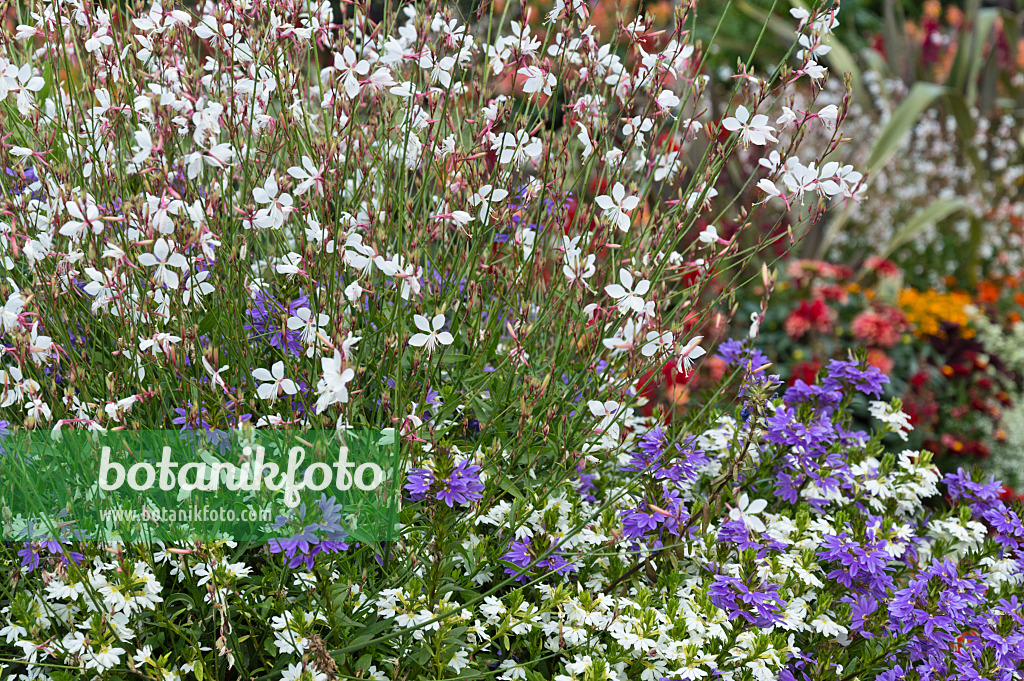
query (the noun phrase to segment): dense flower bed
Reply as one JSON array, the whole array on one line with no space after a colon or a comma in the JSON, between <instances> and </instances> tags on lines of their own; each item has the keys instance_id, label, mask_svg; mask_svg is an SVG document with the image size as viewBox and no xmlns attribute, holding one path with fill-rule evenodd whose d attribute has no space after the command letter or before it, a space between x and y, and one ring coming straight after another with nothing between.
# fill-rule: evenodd
<instances>
[{"instance_id":1,"label":"dense flower bed","mask_svg":"<svg viewBox=\"0 0 1024 681\"><path fill-rule=\"evenodd\" d=\"M467 24L445 5L408 6L382 17L374 6L274 0L202 2L193 10L55 1L17 9L0 58L2 123L0 440L12 447L11 433L172 429L207 454L232 434L360 430L400 448L401 513L389 540L359 539L359 515L323 495L299 507L296 534L258 545L227 537L155 543L85 540L67 523L41 530L35 518L3 514L0 664L18 679L341 679L484 678L570 681L696 679L1016 679L1022 661L1024 538L1020 504L979 471L938 471L929 452L902 442L915 433L898 401L882 399L890 379L865 362L824 352L818 372L787 387L754 341L726 340L742 283L752 276L764 286L741 320L753 338L770 326L776 281L763 257L790 247L832 207L844 210L864 197L864 175L845 159L848 93L822 64L839 6L789 12L792 48L768 76L753 71L758 44L724 90L710 78L708 48L691 33L696 6L680 6L665 32L643 17L607 22L599 38L585 3L558 1L540 13L510 2L483 6ZM821 332L831 313L810 299L784 333L799 338ZM885 347L897 334L895 312L874 313L857 323L858 333ZM651 387L667 365L677 405L700 369L684 410L667 411Z\"/></svg>"},{"instance_id":2,"label":"dense flower bed","mask_svg":"<svg viewBox=\"0 0 1024 681\"><path fill-rule=\"evenodd\" d=\"M844 358L855 351L864 353L866 361L893 378L886 395L899 398L915 429L909 444L931 450L940 466L947 470L980 464L994 472L1012 490L1020 487L1024 455L1012 452L1011 437L1004 425L1013 423L1018 406L1024 393L1024 364L1021 360L1021 347L1018 278L1010 277L982 281L974 295L961 290L921 290L901 285L900 271L892 262L870 257L859 270L817 261L795 260L787 263L785 277L775 288L767 316L761 326L761 344L786 382L810 381L829 358ZM756 311L761 303L752 301L746 307Z\"/></svg>"}]
</instances>

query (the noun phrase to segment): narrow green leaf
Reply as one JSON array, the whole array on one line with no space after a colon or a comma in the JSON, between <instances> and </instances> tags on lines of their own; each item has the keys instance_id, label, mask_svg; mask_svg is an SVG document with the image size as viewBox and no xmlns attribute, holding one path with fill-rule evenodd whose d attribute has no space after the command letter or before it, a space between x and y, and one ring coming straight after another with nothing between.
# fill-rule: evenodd
<instances>
[{"instance_id":1,"label":"narrow green leaf","mask_svg":"<svg viewBox=\"0 0 1024 681\"><path fill-rule=\"evenodd\" d=\"M875 142L867 164L867 171L876 172L887 164L896 153L903 138L914 126L923 112L927 109L940 97L946 94L947 90L944 86L923 82L917 82L912 87L905 98L897 108Z\"/></svg>"},{"instance_id":2,"label":"narrow green leaf","mask_svg":"<svg viewBox=\"0 0 1024 681\"><path fill-rule=\"evenodd\" d=\"M911 241L928 226L939 222L957 212L969 208L967 201L961 198L954 198L950 199L937 199L919 211L896 232L879 255L884 258L901 246Z\"/></svg>"}]
</instances>

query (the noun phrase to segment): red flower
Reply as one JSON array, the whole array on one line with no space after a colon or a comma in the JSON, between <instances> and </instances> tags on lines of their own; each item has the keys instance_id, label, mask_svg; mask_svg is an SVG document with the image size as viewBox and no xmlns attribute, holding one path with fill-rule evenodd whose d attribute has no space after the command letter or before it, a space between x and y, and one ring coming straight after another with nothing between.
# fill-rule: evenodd
<instances>
[{"instance_id":1,"label":"red flower","mask_svg":"<svg viewBox=\"0 0 1024 681\"><path fill-rule=\"evenodd\" d=\"M793 368L790 380L791 385L797 380L802 380L807 384L814 384L816 376L820 368L820 363L816 361L804 362L796 364Z\"/></svg>"},{"instance_id":2,"label":"red flower","mask_svg":"<svg viewBox=\"0 0 1024 681\"><path fill-rule=\"evenodd\" d=\"M822 299L816 299L810 302L802 300L796 309L789 316L784 323L784 329L789 336L794 339L799 339L809 331L813 330L824 334L831 333L836 315L834 311L826 305Z\"/></svg>"},{"instance_id":3,"label":"red flower","mask_svg":"<svg viewBox=\"0 0 1024 681\"><path fill-rule=\"evenodd\" d=\"M869 344L885 348L892 347L898 343L905 324L903 313L892 308L885 308L881 310L867 310L855 317L851 325L851 329L855 337Z\"/></svg>"},{"instance_id":4,"label":"red flower","mask_svg":"<svg viewBox=\"0 0 1024 681\"><path fill-rule=\"evenodd\" d=\"M893 368L894 364L893 360L882 350L878 348L872 348L868 350L867 363L877 368L884 374L889 375Z\"/></svg>"},{"instance_id":5,"label":"red flower","mask_svg":"<svg viewBox=\"0 0 1024 681\"><path fill-rule=\"evenodd\" d=\"M874 271L880 276L889 277L895 277L899 275L899 269L896 264L889 260L872 255L865 260L864 266L866 269Z\"/></svg>"}]
</instances>

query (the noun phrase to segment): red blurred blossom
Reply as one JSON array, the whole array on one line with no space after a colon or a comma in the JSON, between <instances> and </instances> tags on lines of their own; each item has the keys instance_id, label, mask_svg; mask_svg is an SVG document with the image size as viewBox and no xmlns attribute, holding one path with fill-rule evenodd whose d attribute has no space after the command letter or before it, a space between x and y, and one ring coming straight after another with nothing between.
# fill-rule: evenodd
<instances>
[{"instance_id":1,"label":"red blurred blossom","mask_svg":"<svg viewBox=\"0 0 1024 681\"><path fill-rule=\"evenodd\" d=\"M708 372L710 380L715 383L720 382L724 376L727 368L726 363L723 359L717 356L714 356L704 363L704 367Z\"/></svg>"},{"instance_id":2,"label":"red blurred blossom","mask_svg":"<svg viewBox=\"0 0 1024 681\"><path fill-rule=\"evenodd\" d=\"M889 375L892 371L894 364L893 360L881 348L872 348L868 350L867 361L868 364L877 368L884 374Z\"/></svg>"},{"instance_id":3,"label":"red blurred blossom","mask_svg":"<svg viewBox=\"0 0 1024 681\"><path fill-rule=\"evenodd\" d=\"M899 275L900 271L897 265L893 262L887 259L872 255L865 260L864 267L869 270L876 272L878 276L887 277L895 277Z\"/></svg>"},{"instance_id":4,"label":"red blurred blossom","mask_svg":"<svg viewBox=\"0 0 1024 681\"><path fill-rule=\"evenodd\" d=\"M869 344L883 348L892 347L898 343L906 323L903 313L895 308L884 308L879 310L866 310L855 317L851 325L851 330L856 338Z\"/></svg>"},{"instance_id":5,"label":"red blurred blossom","mask_svg":"<svg viewBox=\"0 0 1024 681\"><path fill-rule=\"evenodd\" d=\"M836 316L835 312L822 299L815 299L812 301L802 300L796 309L791 313L784 323L784 330L792 339L799 339L811 330L824 334L831 333Z\"/></svg>"},{"instance_id":6,"label":"red blurred blossom","mask_svg":"<svg viewBox=\"0 0 1024 681\"><path fill-rule=\"evenodd\" d=\"M1014 488L1009 486L1004 483L1002 487L1002 491L999 498L1006 503L1010 503L1015 500L1024 501L1024 496L1019 495Z\"/></svg>"},{"instance_id":7,"label":"red blurred blossom","mask_svg":"<svg viewBox=\"0 0 1024 681\"><path fill-rule=\"evenodd\" d=\"M827 284L815 288L816 293L826 300L830 300L845 304L849 298L849 292L847 288L838 284Z\"/></svg>"},{"instance_id":8,"label":"red blurred blossom","mask_svg":"<svg viewBox=\"0 0 1024 681\"><path fill-rule=\"evenodd\" d=\"M811 361L807 362L800 362L793 367L790 379L790 384L794 384L796 380L802 380L808 384L814 384L816 376L820 368L820 363L817 361Z\"/></svg>"}]
</instances>

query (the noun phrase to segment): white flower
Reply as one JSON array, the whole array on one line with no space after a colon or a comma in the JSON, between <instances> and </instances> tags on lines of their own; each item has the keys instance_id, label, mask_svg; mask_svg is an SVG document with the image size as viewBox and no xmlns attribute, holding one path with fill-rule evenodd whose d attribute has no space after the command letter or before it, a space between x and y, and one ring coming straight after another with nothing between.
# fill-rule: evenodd
<instances>
[{"instance_id":1,"label":"white flower","mask_svg":"<svg viewBox=\"0 0 1024 681\"><path fill-rule=\"evenodd\" d=\"M25 407L29 417L31 417L37 420L45 420L49 421L52 415L50 407L38 397L33 397Z\"/></svg>"},{"instance_id":2,"label":"white flower","mask_svg":"<svg viewBox=\"0 0 1024 681\"><path fill-rule=\"evenodd\" d=\"M204 355L201 360L205 370L211 375L211 384L214 386L218 386L227 391L227 386L220 374L230 368L228 365L221 366L219 369L214 370L213 367Z\"/></svg>"},{"instance_id":3,"label":"white flower","mask_svg":"<svg viewBox=\"0 0 1024 681\"><path fill-rule=\"evenodd\" d=\"M148 129L144 127L140 127L134 134L136 145L133 149L135 153L131 161L132 173L145 162L150 156L152 152L152 139Z\"/></svg>"},{"instance_id":4,"label":"white flower","mask_svg":"<svg viewBox=\"0 0 1024 681\"><path fill-rule=\"evenodd\" d=\"M282 672L281 681L327 681L328 677L326 673L318 671L315 666L307 665L304 670L302 663L290 663L286 669ZM304 675L304 671L309 673Z\"/></svg>"},{"instance_id":5,"label":"white flower","mask_svg":"<svg viewBox=\"0 0 1024 681\"><path fill-rule=\"evenodd\" d=\"M776 130L767 124L768 120L767 116L760 114L754 115L751 119L750 112L741 104L737 109L735 117L729 117L723 120L723 127L732 132L740 131L742 145L747 146L751 144L763 146L769 141L774 142L779 141L771 134Z\"/></svg>"},{"instance_id":6,"label":"white flower","mask_svg":"<svg viewBox=\"0 0 1024 681\"><path fill-rule=\"evenodd\" d=\"M810 14L808 10L803 8L790 8L790 15L799 21L797 29L798 31L802 29L810 17Z\"/></svg>"},{"instance_id":7,"label":"white flower","mask_svg":"<svg viewBox=\"0 0 1024 681\"><path fill-rule=\"evenodd\" d=\"M91 230L95 235L103 232L103 224L99 216L99 210L90 196L86 201L85 212L76 202L69 202L64 205L72 219L68 221L60 228L59 233L70 238L77 243L84 236L87 230Z\"/></svg>"},{"instance_id":8,"label":"white flower","mask_svg":"<svg viewBox=\"0 0 1024 681\"><path fill-rule=\"evenodd\" d=\"M797 121L798 115L790 107L782 106L783 114L776 119L776 124L783 128L788 127ZM779 153L776 151L771 152L777 157ZM760 160L759 164L764 165Z\"/></svg>"},{"instance_id":9,"label":"white flower","mask_svg":"<svg viewBox=\"0 0 1024 681\"><path fill-rule=\"evenodd\" d=\"M847 628L840 625L834 621L826 614L821 614L814 618L810 623L814 630L819 633L829 637L845 637L848 632Z\"/></svg>"},{"instance_id":10,"label":"white flower","mask_svg":"<svg viewBox=\"0 0 1024 681\"><path fill-rule=\"evenodd\" d=\"M321 366L323 374L317 385L317 390L319 397L316 403L316 413L320 414L329 406L336 403L347 403L349 399L347 384L355 378L355 371L351 367L342 369L344 357L340 351L336 349L333 358L321 358Z\"/></svg>"},{"instance_id":11,"label":"white flower","mask_svg":"<svg viewBox=\"0 0 1024 681\"><path fill-rule=\"evenodd\" d=\"M624 186L617 181L612 189L611 195L601 195L596 198L596 203L604 212L605 217L622 231L627 232L630 227L631 220L628 212L636 208L640 200L638 196L627 196Z\"/></svg>"},{"instance_id":12,"label":"white flower","mask_svg":"<svg viewBox=\"0 0 1024 681\"><path fill-rule=\"evenodd\" d=\"M717 231L714 225L708 225L698 236L699 241L708 246L713 244L719 239Z\"/></svg>"},{"instance_id":13,"label":"white flower","mask_svg":"<svg viewBox=\"0 0 1024 681\"><path fill-rule=\"evenodd\" d=\"M169 288L176 290L179 285L179 278L178 273L168 268L186 268L189 264L182 254L174 252L174 244L161 237L155 243L153 253L142 253L139 257L139 263L148 267L156 267L153 276L159 284L165 285Z\"/></svg>"},{"instance_id":14,"label":"white flower","mask_svg":"<svg viewBox=\"0 0 1024 681\"><path fill-rule=\"evenodd\" d=\"M594 152L593 144L586 127L581 122L576 122L581 131L577 136L580 142L585 146L581 154L584 161Z\"/></svg>"},{"instance_id":15,"label":"white flower","mask_svg":"<svg viewBox=\"0 0 1024 681\"><path fill-rule=\"evenodd\" d=\"M825 129L831 133L835 131L838 119L839 111L838 107L833 104L824 107L819 111L817 115Z\"/></svg>"},{"instance_id":16,"label":"white flower","mask_svg":"<svg viewBox=\"0 0 1024 681\"><path fill-rule=\"evenodd\" d=\"M280 394L293 395L297 393L298 387L292 380L284 377L284 365L283 361L277 361L269 371L263 368L258 368L252 372L253 378L262 382L257 389L257 395L262 399L274 402Z\"/></svg>"},{"instance_id":17,"label":"white flower","mask_svg":"<svg viewBox=\"0 0 1024 681\"><path fill-rule=\"evenodd\" d=\"M518 73L527 79L523 84L523 89L524 93L530 94L541 92L546 95L551 95L553 89L557 82L555 76L534 65L530 65L519 69Z\"/></svg>"},{"instance_id":18,"label":"white flower","mask_svg":"<svg viewBox=\"0 0 1024 681\"><path fill-rule=\"evenodd\" d=\"M450 88L452 83L452 72L456 64L455 58L449 57L445 57L435 60L429 48L426 48L418 63L421 68L430 71L430 83L440 83L445 89Z\"/></svg>"},{"instance_id":19,"label":"white flower","mask_svg":"<svg viewBox=\"0 0 1024 681\"><path fill-rule=\"evenodd\" d=\"M86 669L95 669L101 672L114 667L120 663L120 656L126 651L122 648L118 647L111 647L107 644L104 644L96 650L87 647L82 656L86 663Z\"/></svg>"},{"instance_id":20,"label":"white flower","mask_svg":"<svg viewBox=\"0 0 1024 681\"><path fill-rule=\"evenodd\" d=\"M318 193L323 193L323 174L310 157L303 155L301 159L302 163L302 167L295 166L288 168L287 173L295 179L300 180L300 184L295 187L295 194L300 196L306 193L311 187L316 186Z\"/></svg>"},{"instance_id":21,"label":"white flower","mask_svg":"<svg viewBox=\"0 0 1024 681\"><path fill-rule=\"evenodd\" d=\"M446 346L454 343L454 338L451 333L442 330L445 323L445 318L443 314L438 314L428 321L427 317L420 315L414 315L414 325L424 333L415 333L409 340L409 344L416 347L425 347L431 354L438 344Z\"/></svg>"},{"instance_id":22,"label":"white flower","mask_svg":"<svg viewBox=\"0 0 1024 681\"><path fill-rule=\"evenodd\" d=\"M757 499L750 501L747 494L743 493L737 501L736 507L732 508L729 515L732 521L743 521L747 528L751 531L759 534L766 531L766 527L761 519L756 516L765 510L768 502L763 499Z\"/></svg>"},{"instance_id":23,"label":"white flower","mask_svg":"<svg viewBox=\"0 0 1024 681\"><path fill-rule=\"evenodd\" d=\"M674 334L671 332L665 332L660 334L656 331L650 331L646 336L646 342L641 349L641 353L647 357L651 357L657 353L667 351L673 347L674 339Z\"/></svg>"},{"instance_id":24,"label":"white flower","mask_svg":"<svg viewBox=\"0 0 1024 681\"><path fill-rule=\"evenodd\" d=\"M803 71L813 80L818 80L824 77L828 72L826 68L814 61L810 61L805 64Z\"/></svg>"},{"instance_id":25,"label":"white flower","mask_svg":"<svg viewBox=\"0 0 1024 681\"><path fill-rule=\"evenodd\" d=\"M692 370L694 360L698 359L706 354L706 350L699 345L704 336L696 336L680 349L680 359L677 365L677 371L688 375Z\"/></svg>"},{"instance_id":26,"label":"white flower","mask_svg":"<svg viewBox=\"0 0 1024 681\"><path fill-rule=\"evenodd\" d=\"M593 276L596 271L595 263L596 257L593 253L584 257L582 251L578 246L581 236L576 237L570 240L568 236L563 236L563 247L565 251L563 261L563 274L571 284L579 279L586 280Z\"/></svg>"},{"instance_id":27,"label":"white flower","mask_svg":"<svg viewBox=\"0 0 1024 681\"><path fill-rule=\"evenodd\" d=\"M20 292L15 291L8 299L2 309L0 309L0 326L4 332L11 332L20 329L20 323L18 319L24 306L24 301Z\"/></svg>"},{"instance_id":28,"label":"white flower","mask_svg":"<svg viewBox=\"0 0 1024 681\"><path fill-rule=\"evenodd\" d=\"M315 343L323 328L328 324L330 319L328 315L322 313L314 315L309 308L303 308L297 309L294 315L288 318L287 327L292 330L301 330L301 340L308 348L305 356L312 357Z\"/></svg>"},{"instance_id":29,"label":"white flower","mask_svg":"<svg viewBox=\"0 0 1024 681\"><path fill-rule=\"evenodd\" d=\"M528 158L536 162L540 157L544 147L538 138L531 137L527 131L521 130L516 133L504 133L495 136L493 147L499 154L499 162L504 165L512 163L518 170Z\"/></svg>"},{"instance_id":30,"label":"white flower","mask_svg":"<svg viewBox=\"0 0 1024 681\"><path fill-rule=\"evenodd\" d=\"M639 313L643 311L645 304L643 297L650 288L650 280L639 280L634 289L634 279L632 274L622 267L619 271L619 280L622 284L611 284L605 287L605 292L615 300L620 313L625 314L632 312Z\"/></svg>"},{"instance_id":31,"label":"white flower","mask_svg":"<svg viewBox=\"0 0 1024 681\"><path fill-rule=\"evenodd\" d=\"M206 281L210 275L209 270L204 270L191 273L186 279L185 284L185 289L182 295L183 301L185 305L189 305L194 302L197 305L202 305L202 298L215 290L214 286Z\"/></svg>"},{"instance_id":32,"label":"white flower","mask_svg":"<svg viewBox=\"0 0 1024 681\"><path fill-rule=\"evenodd\" d=\"M681 102L680 98L673 92L670 90L666 89L661 92L657 98L657 103L662 109L671 110L678 106Z\"/></svg>"},{"instance_id":33,"label":"white flower","mask_svg":"<svg viewBox=\"0 0 1024 681\"><path fill-rule=\"evenodd\" d=\"M279 188L276 179L275 172L272 171L262 187L258 187L252 190L253 197L258 204L269 204L269 207L258 210L253 221L256 226L265 229L269 228L276 229L284 225L288 215L293 209L293 198L286 193L278 195Z\"/></svg>"},{"instance_id":34,"label":"white flower","mask_svg":"<svg viewBox=\"0 0 1024 681\"><path fill-rule=\"evenodd\" d=\"M469 203L474 206L478 206L478 217L482 222L486 222L489 216L492 203L498 203L505 199L508 195L508 191L500 188L494 188L492 185L488 184L483 186L469 198Z\"/></svg>"},{"instance_id":35,"label":"white flower","mask_svg":"<svg viewBox=\"0 0 1024 681\"><path fill-rule=\"evenodd\" d=\"M907 441L908 437L907 433L913 430L910 420L910 416L901 410L894 407L891 403L876 400L869 403L869 411L873 417L885 424L887 430L890 430L898 435L903 441Z\"/></svg>"}]
</instances>

